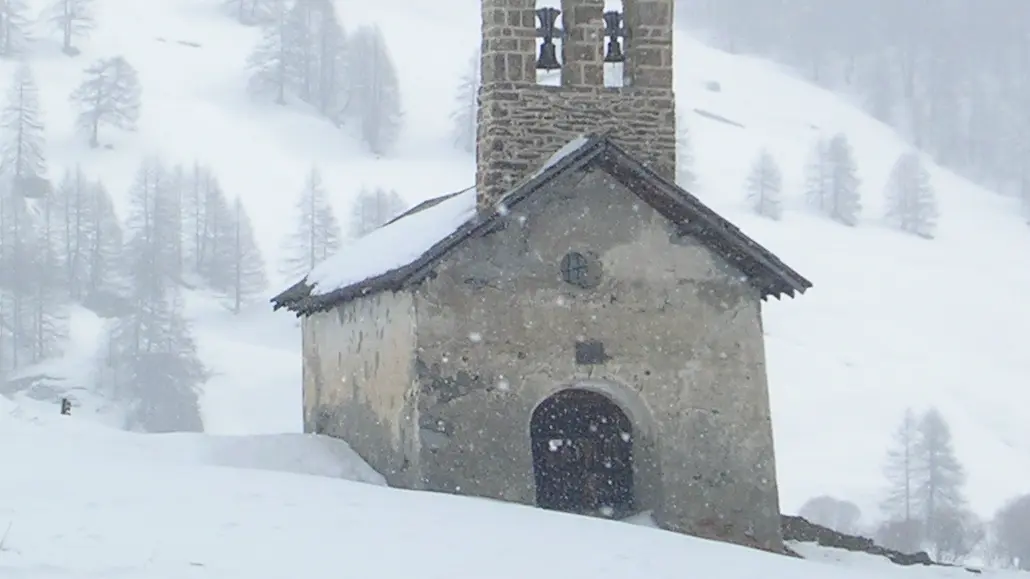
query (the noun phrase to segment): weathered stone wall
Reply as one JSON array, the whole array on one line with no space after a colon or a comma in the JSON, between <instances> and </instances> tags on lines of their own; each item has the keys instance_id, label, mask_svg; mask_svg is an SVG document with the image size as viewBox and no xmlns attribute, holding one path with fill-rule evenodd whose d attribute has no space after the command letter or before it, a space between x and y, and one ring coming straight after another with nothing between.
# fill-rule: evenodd
<instances>
[{"instance_id":1,"label":"weathered stone wall","mask_svg":"<svg viewBox=\"0 0 1030 579\"><path fill-rule=\"evenodd\" d=\"M416 403L412 395L414 380L414 302L410 293L391 293L387 292L359 299L332 310L302 318L304 431L342 438L391 484L416 488L420 479L417 467L418 447Z\"/></svg>"},{"instance_id":2,"label":"weathered stone wall","mask_svg":"<svg viewBox=\"0 0 1030 579\"><path fill-rule=\"evenodd\" d=\"M427 488L529 503L535 500L529 427L532 409L553 392L569 387L586 387L609 395L632 419L638 507L654 509L657 521L668 529L777 549L781 547L778 501L758 295L738 274L697 242L673 234L665 219L602 171L570 174L515 211L506 229L469 242L437 268L438 275L417 290L419 399L423 441L422 470ZM560 279L559 262L569 250L595 253L603 267L600 285L591 290L571 286ZM608 361L590 366L575 362L575 342L586 339L602 341Z\"/></svg>"},{"instance_id":3,"label":"weathered stone wall","mask_svg":"<svg viewBox=\"0 0 1030 579\"><path fill-rule=\"evenodd\" d=\"M605 87L603 68L603 0L562 0L563 18L566 34L561 86L545 86L536 84L535 0L483 0L483 34L477 146L477 185L483 207L487 207L567 142L586 132L611 132L612 138L670 180L675 176L676 129L672 54L673 0L624 0L625 23L630 37L625 41L624 87Z\"/></svg>"}]
</instances>

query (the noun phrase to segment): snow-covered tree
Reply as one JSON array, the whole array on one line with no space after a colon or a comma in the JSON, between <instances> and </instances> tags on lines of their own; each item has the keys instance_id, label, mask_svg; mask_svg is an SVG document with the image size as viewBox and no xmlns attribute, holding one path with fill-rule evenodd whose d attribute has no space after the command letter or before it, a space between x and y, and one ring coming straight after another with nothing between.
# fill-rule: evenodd
<instances>
[{"instance_id":1,"label":"snow-covered tree","mask_svg":"<svg viewBox=\"0 0 1030 579\"><path fill-rule=\"evenodd\" d=\"M901 422L894 436L894 446L888 450L884 473L888 482L888 494L882 506L888 516L906 521L914 520L920 515L914 502L917 440L919 435L916 417L911 409L906 409Z\"/></svg>"},{"instance_id":2,"label":"snow-covered tree","mask_svg":"<svg viewBox=\"0 0 1030 579\"><path fill-rule=\"evenodd\" d=\"M101 181L94 181L90 187L90 198L91 204L88 243L86 247L86 255L88 263L87 295L94 296L103 293L112 293L123 284L119 276L122 263L122 255L124 243L124 235L121 224L115 211L114 203L108 190Z\"/></svg>"},{"instance_id":3,"label":"snow-covered tree","mask_svg":"<svg viewBox=\"0 0 1030 579\"><path fill-rule=\"evenodd\" d=\"M107 340L100 353L102 367L97 374L100 388L126 406L125 425L126 429L149 432L203 431L203 421L199 410L198 390L210 375L200 360L190 326L184 317L178 288L163 288L150 295L147 284L134 288L133 311L115 321L109 330Z\"/></svg>"},{"instance_id":4,"label":"snow-covered tree","mask_svg":"<svg viewBox=\"0 0 1030 579\"><path fill-rule=\"evenodd\" d=\"M28 3L24 0L1 0L0 5L0 57L10 57L18 55L24 51L29 40L29 31L30 19L28 15Z\"/></svg>"},{"instance_id":5,"label":"snow-covered tree","mask_svg":"<svg viewBox=\"0 0 1030 579\"><path fill-rule=\"evenodd\" d=\"M241 200L237 197L233 203L232 216L232 240L231 285L228 298L228 307L235 313L239 314L244 306L265 293L268 286L264 259L256 242L250 219Z\"/></svg>"},{"instance_id":6,"label":"snow-covered tree","mask_svg":"<svg viewBox=\"0 0 1030 579\"><path fill-rule=\"evenodd\" d=\"M965 473L954 452L949 426L939 411L931 408L921 418L918 424L918 436L913 450L917 459L916 468L917 485L913 496L917 499L925 527L926 537L931 544L938 548L949 532L954 532L948 527L955 523L951 518L959 516L967 506L962 490L965 480Z\"/></svg>"},{"instance_id":7,"label":"snow-covered tree","mask_svg":"<svg viewBox=\"0 0 1030 579\"><path fill-rule=\"evenodd\" d=\"M107 342L101 356L103 363L98 374L99 385L127 407L126 428L151 432L198 431L203 427L197 400L197 390L209 376L199 358L189 325L183 315L177 270L180 266L182 227L180 192L175 185L174 172L169 172L159 160L151 158L141 163L130 191L130 208L126 226L129 237L124 250L129 286L129 312L116 320L109 329Z\"/></svg>"},{"instance_id":8,"label":"snow-covered tree","mask_svg":"<svg viewBox=\"0 0 1030 579\"><path fill-rule=\"evenodd\" d=\"M195 162L188 172L187 181L182 191L182 219L184 251L187 257L189 271L198 272L202 269L207 258L207 246L208 236L205 212L208 197L213 189L220 189L220 185L210 168L199 163Z\"/></svg>"},{"instance_id":9,"label":"snow-covered tree","mask_svg":"<svg viewBox=\"0 0 1030 579\"><path fill-rule=\"evenodd\" d=\"M860 181L851 145L845 134L837 134L828 141L819 140L814 147L805 172L805 193L807 201L813 208L834 220L849 226L857 225L861 209Z\"/></svg>"},{"instance_id":10,"label":"snow-covered tree","mask_svg":"<svg viewBox=\"0 0 1030 579\"><path fill-rule=\"evenodd\" d=\"M59 304L54 298L49 286L57 281L53 249L53 224L50 218L49 184L45 154L44 128L39 107L38 92L28 65L22 65L16 71L8 88L6 101L0 113L0 235L0 305L7 334L4 351L0 351L0 366L6 361L10 369L35 360L53 352L48 345L55 342L60 333Z\"/></svg>"},{"instance_id":11,"label":"snow-covered tree","mask_svg":"<svg viewBox=\"0 0 1030 579\"><path fill-rule=\"evenodd\" d=\"M320 0L321 9L317 11L315 36L317 43L317 89L314 93L313 103L321 114L335 123L340 124L348 107L350 96L350 89L348 83L347 54L348 40L333 3L325 0Z\"/></svg>"},{"instance_id":12,"label":"snow-covered tree","mask_svg":"<svg viewBox=\"0 0 1030 579\"><path fill-rule=\"evenodd\" d=\"M0 114L0 126L6 135L0 146L0 169L13 191L25 198L39 199L45 197L49 191L49 183L46 179L48 170L45 155L45 133L39 102L39 91L29 66L23 64L17 68L8 90L6 103Z\"/></svg>"},{"instance_id":13,"label":"snow-covered tree","mask_svg":"<svg viewBox=\"0 0 1030 579\"><path fill-rule=\"evenodd\" d=\"M52 0L47 10L48 21L62 36L62 49L65 54L72 55L80 54L78 48L74 46L75 39L86 38L95 26L93 6L93 0Z\"/></svg>"},{"instance_id":14,"label":"snow-covered tree","mask_svg":"<svg viewBox=\"0 0 1030 579\"><path fill-rule=\"evenodd\" d=\"M878 532L878 538L883 544L905 552L913 552L919 549L922 538L922 530L921 519L915 497L915 493L918 482L916 476L916 447L919 434L916 416L911 409L906 409L901 423L895 433L892 447L888 450L884 473L888 483L886 497L881 506L888 519Z\"/></svg>"},{"instance_id":15,"label":"snow-covered tree","mask_svg":"<svg viewBox=\"0 0 1030 579\"><path fill-rule=\"evenodd\" d=\"M126 246L129 273L133 286L141 291L146 287L152 296L160 290L181 283L181 263L182 225L180 200L170 173L158 159L148 158L141 163L129 191L129 211L126 222L126 228L130 238Z\"/></svg>"},{"instance_id":16,"label":"snow-covered tree","mask_svg":"<svg viewBox=\"0 0 1030 579\"><path fill-rule=\"evenodd\" d=\"M916 153L907 153L900 156L894 165L890 175L886 190L886 220L892 225L903 231L932 239L938 216L938 211L935 192L932 186L929 173Z\"/></svg>"},{"instance_id":17,"label":"snow-covered tree","mask_svg":"<svg viewBox=\"0 0 1030 579\"><path fill-rule=\"evenodd\" d=\"M232 211L227 197L216 181L214 186L208 188L204 198L202 238L201 245L203 252L198 263L198 272L210 288L222 292L230 292L234 277L233 272L235 236Z\"/></svg>"},{"instance_id":18,"label":"snow-covered tree","mask_svg":"<svg viewBox=\"0 0 1030 579\"><path fill-rule=\"evenodd\" d=\"M470 59L465 72L460 78L455 97L455 107L451 114L452 128L452 137L455 147L470 153L475 151L477 135L478 93L480 85L480 75L481 59L478 49Z\"/></svg>"},{"instance_id":19,"label":"snow-covered tree","mask_svg":"<svg viewBox=\"0 0 1030 579\"><path fill-rule=\"evenodd\" d=\"M108 125L125 130L134 130L139 117L141 104L141 88L136 70L121 56L99 59L85 70L85 78L70 97L79 112L77 121L78 127L89 135L89 143L91 147L99 147L99 129L101 125Z\"/></svg>"},{"instance_id":20,"label":"snow-covered tree","mask_svg":"<svg viewBox=\"0 0 1030 579\"><path fill-rule=\"evenodd\" d=\"M407 203L393 190L387 190L380 188L373 189L362 189L354 200L351 210L349 233L352 237L361 237L391 220L407 209Z\"/></svg>"},{"instance_id":21,"label":"snow-covered tree","mask_svg":"<svg viewBox=\"0 0 1030 579\"><path fill-rule=\"evenodd\" d=\"M995 554L1001 557L1009 564L1025 571L1030 571L1030 494L1025 494L1007 502L994 517L993 526L993 531L996 537L995 544Z\"/></svg>"},{"instance_id":22,"label":"snow-covered tree","mask_svg":"<svg viewBox=\"0 0 1030 579\"><path fill-rule=\"evenodd\" d=\"M90 184L79 165L66 172L54 191L53 196L59 235L58 250L62 262L64 266L63 283L67 288L71 299L81 299L88 273L86 251L88 234L92 207Z\"/></svg>"},{"instance_id":23,"label":"snow-covered tree","mask_svg":"<svg viewBox=\"0 0 1030 579\"><path fill-rule=\"evenodd\" d=\"M308 273L314 266L336 253L340 248L343 236L341 229L330 202L319 171L314 167L309 173L305 185L297 202L297 227L284 244L284 258L280 271L285 277L297 279Z\"/></svg>"},{"instance_id":24,"label":"snow-covered tree","mask_svg":"<svg viewBox=\"0 0 1030 579\"><path fill-rule=\"evenodd\" d=\"M763 149L754 162L745 184L746 193L748 202L754 212L765 217L776 220L780 219L783 211L781 198L782 190L782 174L778 165L769 151Z\"/></svg>"},{"instance_id":25,"label":"snow-covered tree","mask_svg":"<svg viewBox=\"0 0 1030 579\"><path fill-rule=\"evenodd\" d=\"M832 169L828 151L828 143L826 139L820 138L813 145L804 169L804 194L805 200L809 207L822 214L827 214L830 210L832 193Z\"/></svg>"},{"instance_id":26,"label":"snow-covered tree","mask_svg":"<svg viewBox=\"0 0 1030 579\"><path fill-rule=\"evenodd\" d=\"M382 34L376 25L360 27L352 36L348 53L349 59L348 71L352 82L351 93L353 112L358 120L362 139L373 154L382 155L389 154L399 137L403 121L403 116L398 75Z\"/></svg>"},{"instance_id":27,"label":"snow-covered tree","mask_svg":"<svg viewBox=\"0 0 1030 579\"><path fill-rule=\"evenodd\" d=\"M954 454L949 427L938 410L931 408L918 418L910 411L906 412L895 438L895 446L889 451L885 472L888 482L888 494L882 506L889 520L881 529L878 537L885 545L908 552L918 550L924 543L929 546L936 557L956 560L966 556L983 537L982 527L966 506L962 488L965 476L964 471Z\"/></svg>"},{"instance_id":28,"label":"snow-covered tree","mask_svg":"<svg viewBox=\"0 0 1030 579\"><path fill-rule=\"evenodd\" d=\"M122 242L121 226L115 213L109 193L101 183L89 179L79 165L66 172L53 193L52 198L56 235L56 252L62 267L61 281L71 299L82 301L87 299L96 292L113 292L118 285L118 271Z\"/></svg>"},{"instance_id":29,"label":"snow-covered tree","mask_svg":"<svg viewBox=\"0 0 1030 579\"><path fill-rule=\"evenodd\" d=\"M289 6L285 0L269 0L269 11L267 20L262 22L261 39L248 59L248 67L250 71L249 90L254 97L273 98L276 104L285 106L295 64L297 60L289 20Z\"/></svg>"},{"instance_id":30,"label":"snow-covered tree","mask_svg":"<svg viewBox=\"0 0 1030 579\"><path fill-rule=\"evenodd\" d=\"M46 195L37 203L38 217L33 246L32 305L33 343L31 348L33 361L37 362L61 354L60 345L67 335L67 294L62 281L63 270L59 255L59 222L55 215L55 201L51 195Z\"/></svg>"},{"instance_id":31,"label":"snow-covered tree","mask_svg":"<svg viewBox=\"0 0 1030 579\"><path fill-rule=\"evenodd\" d=\"M337 123L341 122L348 96L346 88L346 35L338 19L334 4L329 0L297 0L289 12L287 18L287 36L292 57L289 65L290 83L301 100L316 107L321 115Z\"/></svg>"}]
</instances>

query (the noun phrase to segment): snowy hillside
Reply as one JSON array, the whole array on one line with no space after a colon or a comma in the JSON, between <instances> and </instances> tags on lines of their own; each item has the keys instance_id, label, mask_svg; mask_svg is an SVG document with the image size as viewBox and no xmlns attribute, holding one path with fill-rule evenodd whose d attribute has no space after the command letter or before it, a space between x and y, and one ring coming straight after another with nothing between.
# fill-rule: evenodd
<instances>
[{"instance_id":1,"label":"snowy hillside","mask_svg":"<svg viewBox=\"0 0 1030 579\"><path fill-rule=\"evenodd\" d=\"M1010 202L931 166L943 216L937 238L931 241L897 234L880 224L882 190L893 162L906 148L893 132L833 95L796 79L764 61L725 54L680 34L676 83L681 117L690 131L698 183L695 193L814 282L814 290L794 301L768 304L765 326L783 507L790 513L812 495L827 493L854 500L868 513L876 512L884 449L905 406L936 404L951 423L959 456L968 470L972 507L986 517L1030 479L1030 392L1025 387L1030 361L1019 338L1030 322L1030 311L1021 300L1030 290L1030 269L1010 265L1017 250L1030 242L1030 232L1008 207ZM266 258L274 265L279 241L290 231L294 200L311 165L320 166L340 216L362 185L393 187L410 203L467 187L473 180L473 159L451 147L448 118L459 78L478 41L479 12L476 0L414 4L410 0L336 1L347 27L378 21L399 69L406 122L399 151L391 158L372 159L353 138L304 109L257 102L247 97L245 62L259 34L225 16L216 0L96 0L98 27L74 60L60 53L56 40L39 39L30 58L41 89L53 177L77 162L121 197L141 160L153 154L170 163L201 161L211 166L228 193L240 196L249 208ZM299 525L331 534L368 565L377 532L427 536L445 509L473 513L488 506L449 499L434 502L409 494L268 475L254 478L251 498L189 506L212 533L270 533L263 538L294 546L314 564L339 554L314 547L305 534L287 536L273 526ZM201 294L189 300L203 359L215 371L204 398L207 429L220 435L300 431L300 341L295 320L258 305L235 318ZM759 148L768 147L783 169L787 190L799 197L805 159L816 137L846 132L856 149L865 209L861 225L852 229L806 213L793 199L781 223L750 215L743 203L743 180ZM519 536L542 550L571 528L625 542L625 549L606 550L604 565L653 569L649 576L672 575L686 550L692 563L719 558L722 546L708 551L677 537L642 535L641 531L509 508L510 526L468 518L458 532L515 577L529 573L520 549L496 549ZM112 149L90 150L76 133L68 97L92 59L123 53L139 71L144 96L139 131L105 135ZM164 491L159 479L187 473L172 466L166 471L126 473L148 489L125 500L122 527L79 538L75 549L134 537L116 534L147 509L137 508ZM58 370L71 381L85 381L85 352L96 340L96 322L80 312L73 321L78 343ZM190 471L188 486L230 495L242 475L234 471L204 471L204 479ZM159 561L180 553L155 535L136 545ZM400 510L382 506L393 500L432 505L400 525ZM246 509L256 503L271 509L258 531ZM71 471L53 474L100 484L99 473ZM517 533L527 519L548 521L528 533ZM319 495L340 506L336 511L312 500ZM461 563L453 561L439 573L454 576ZM420 549L444 551L439 544L411 542ZM5 479L5 484L32 485L31 480ZM14 65L2 64L0 76L8 78ZM197 547L212 536L189 538ZM214 575L220 563L204 561ZM41 547L28 557L47 558ZM25 509L60 508L39 503Z\"/></svg>"},{"instance_id":2,"label":"snowy hillside","mask_svg":"<svg viewBox=\"0 0 1030 579\"><path fill-rule=\"evenodd\" d=\"M973 577L962 569L900 568L878 558L802 545L809 562L625 524L481 500L396 490L310 474L359 479L367 475L361 462L326 448L320 453L307 441L237 439L234 445L218 445L219 437L114 433L92 424L55 416L36 425L17 420L0 423L0 463L5 467L0 483L0 574L4 578L75 579L269 579L335 573L348 577L445 577L451 579L558 577L570 579L611 577L681 578L686 568L727 579L762 576L832 579L899 577L938 579ZM202 451L220 446L251 449L247 463L214 461ZM295 464L281 464L283 450L298 458ZM1018 574L987 572L980 576L1002 579ZM330 456L337 469L347 467L347 472L327 468Z\"/></svg>"}]
</instances>

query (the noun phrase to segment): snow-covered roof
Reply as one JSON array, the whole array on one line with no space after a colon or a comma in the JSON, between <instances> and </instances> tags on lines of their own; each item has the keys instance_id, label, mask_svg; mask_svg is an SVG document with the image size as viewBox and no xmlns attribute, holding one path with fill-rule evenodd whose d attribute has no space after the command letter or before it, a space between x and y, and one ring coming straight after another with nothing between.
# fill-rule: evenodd
<instances>
[{"instance_id":1,"label":"snow-covered roof","mask_svg":"<svg viewBox=\"0 0 1030 579\"><path fill-rule=\"evenodd\" d=\"M439 259L468 238L487 232L497 219L505 219L509 209L537 191L556 176L570 169L598 162L643 200L729 261L746 273L766 297L805 291L812 284L694 197L636 160L605 135L588 135L571 140L501 198L496 207L485 213L477 209L476 190L472 188L426 201L378 229L344 247L339 253L317 266L304 278L271 300L276 309L286 308L302 316L325 310L359 297L382 291L396 291L423 280Z\"/></svg>"},{"instance_id":2,"label":"snow-covered roof","mask_svg":"<svg viewBox=\"0 0 1030 579\"><path fill-rule=\"evenodd\" d=\"M464 191L428 201L387 224L356 240L314 268L305 278L311 296L324 295L409 265L424 255L437 244L466 224L476 215L476 190L471 188ZM570 141L547 159L527 180L538 177L563 159L590 143L589 136L580 136Z\"/></svg>"},{"instance_id":3,"label":"snow-covered roof","mask_svg":"<svg viewBox=\"0 0 1030 579\"><path fill-rule=\"evenodd\" d=\"M476 212L476 190L472 188L454 195L419 211L412 212L381 227L354 241L343 248L335 255L316 266L305 278L312 295L325 295L342 288L356 284L410 264L419 258L474 217Z\"/></svg>"}]
</instances>

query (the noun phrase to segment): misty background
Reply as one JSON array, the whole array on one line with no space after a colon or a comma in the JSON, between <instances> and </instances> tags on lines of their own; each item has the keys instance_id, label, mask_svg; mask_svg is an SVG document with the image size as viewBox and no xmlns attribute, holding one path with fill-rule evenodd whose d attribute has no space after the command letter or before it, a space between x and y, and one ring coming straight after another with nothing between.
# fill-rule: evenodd
<instances>
[{"instance_id":1,"label":"misty background","mask_svg":"<svg viewBox=\"0 0 1030 579\"><path fill-rule=\"evenodd\" d=\"M233 315L264 304L276 284L293 282L351 238L367 233L407 209L409 203L383 183L348 192L351 205L337 208L319 167L313 165L292 191L273 193L294 197L294 215L281 217L292 228L274 259L263 255L244 198L220 185L218 168L204 160L148 158L137 166L127 191L113 191L86 165L50 170L46 120L32 58L46 34L56 39L63 53L74 59L96 24L90 0L53 0L41 13L26 1L0 2L0 59L18 63L0 107L0 377L4 394L57 388L44 363L61 358L74 309L85 308L104 319L104 339L96 347L94 372L74 387L94 391L118 410L120 427L149 432L204 431L198 397L213 371L201 358L183 304L186 292L208 291ZM897 230L932 241L941 212L919 153L1013 201L1012 210L1030 218L1030 177L1026 169L1030 135L1030 2L1011 0L679 0L676 25L728 52L772 59L797 76L839 94L906 137L916 149L897 158L887 187L887 221ZM387 40L377 26L350 26L331 0L211 0L229 20L260 30L260 39L245 63L248 98L277 107L300 107L358 141L366 153L379 159L392 156L409 120L401 106L403 90L416 92L426 71L397 69ZM963 492L967 473L955 455L948 421L927 399L928 409L906 414L885 454L881 512L863 513L847 497L815 496L800 512L813 521L849 533L864 534L902 550L928 548L940 560L963 561L973 556L1030 570L1030 495L1015 497L997 514L973 513ZM83 62L80 83L67 99L83 149L115 148L113 134L134 131L148 93L127 52ZM805 171L804 199L811 209L843 227L858 227L862 213L860 168L847 133L815 138ZM474 151L478 62L474 45L452 57L468 63L463 77L454 80L448 137L456 151ZM777 222L784 213L782 170L771 151L760 151L740 191L753 213ZM681 124L679 182L688 189L693 180L690 124ZM113 197L128 199L120 216Z\"/></svg>"}]
</instances>

